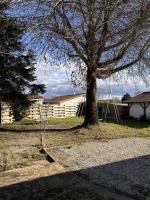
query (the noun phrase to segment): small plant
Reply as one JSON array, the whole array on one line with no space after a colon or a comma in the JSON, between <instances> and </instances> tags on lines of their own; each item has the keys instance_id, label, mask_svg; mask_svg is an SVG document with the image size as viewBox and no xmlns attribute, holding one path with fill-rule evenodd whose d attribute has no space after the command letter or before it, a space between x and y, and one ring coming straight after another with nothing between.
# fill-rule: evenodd
<instances>
[{"instance_id":1,"label":"small plant","mask_svg":"<svg viewBox=\"0 0 150 200\"><path fill-rule=\"evenodd\" d=\"M7 151L3 151L2 154L2 167L4 171L13 169L14 168L13 159L12 160L13 156L11 153L11 151L10 153L7 149Z\"/></svg>"},{"instance_id":2,"label":"small plant","mask_svg":"<svg viewBox=\"0 0 150 200\"><path fill-rule=\"evenodd\" d=\"M32 150L28 150L24 153L23 157L28 160L31 161L32 159Z\"/></svg>"}]
</instances>

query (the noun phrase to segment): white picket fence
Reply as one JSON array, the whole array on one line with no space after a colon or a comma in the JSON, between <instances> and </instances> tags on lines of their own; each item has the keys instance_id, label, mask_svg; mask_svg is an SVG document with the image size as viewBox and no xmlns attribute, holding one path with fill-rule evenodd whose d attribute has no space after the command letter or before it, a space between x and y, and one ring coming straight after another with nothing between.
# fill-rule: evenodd
<instances>
[{"instance_id":1,"label":"white picket fence","mask_svg":"<svg viewBox=\"0 0 150 200\"><path fill-rule=\"evenodd\" d=\"M10 106L5 103L1 103L0 106L1 106L0 111L1 112L0 115L0 124L11 123L13 122L13 118L11 106Z\"/></svg>"},{"instance_id":2,"label":"white picket fence","mask_svg":"<svg viewBox=\"0 0 150 200\"><path fill-rule=\"evenodd\" d=\"M41 120L45 120L51 117L59 118L75 116L78 116L80 108L80 105L69 106L67 105L59 106L61 105L45 104L40 105L38 104L33 104L26 112L26 117L25 115L24 119L40 121ZM11 107L7 105L3 105L1 111L1 124L10 123L12 123L14 120Z\"/></svg>"},{"instance_id":3,"label":"white picket fence","mask_svg":"<svg viewBox=\"0 0 150 200\"><path fill-rule=\"evenodd\" d=\"M68 106L64 105L62 106L58 105L54 105L50 104L52 105L32 105L27 112L26 117L24 118L29 119L33 119L38 120L43 119L47 119L51 117L59 118L62 117L77 116L77 112L78 112L79 105L75 106Z\"/></svg>"}]
</instances>

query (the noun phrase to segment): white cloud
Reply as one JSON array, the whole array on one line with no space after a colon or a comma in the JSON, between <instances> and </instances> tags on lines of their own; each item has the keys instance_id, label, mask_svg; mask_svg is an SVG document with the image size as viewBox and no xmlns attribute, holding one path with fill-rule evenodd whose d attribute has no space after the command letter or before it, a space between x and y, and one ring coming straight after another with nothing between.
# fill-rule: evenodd
<instances>
[{"instance_id":1,"label":"white cloud","mask_svg":"<svg viewBox=\"0 0 150 200\"><path fill-rule=\"evenodd\" d=\"M69 71L67 76L66 68L63 65L58 67L59 66L52 66L41 59L37 64L36 67L37 83L41 83L46 85L47 89L47 91L45 95L44 96L48 97L52 97L62 95L77 93L83 92L81 88L74 88L74 87L70 85L70 75ZM97 80L98 94L99 98L108 98L110 92L110 88L112 90L113 96L121 98L126 92L132 95L145 91L149 91L150 89L150 85L146 87L145 83L140 79L138 78L134 80L128 77L126 73L123 73L123 75L122 79L113 79L113 78L105 80ZM150 80L150 75L149 78Z\"/></svg>"},{"instance_id":2,"label":"white cloud","mask_svg":"<svg viewBox=\"0 0 150 200\"><path fill-rule=\"evenodd\" d=\"M122 79L118 79L116 80L112 78L111 79L103 80L99 80L97 81L98 89L98 94L99 98L108 98L111 92L112 92L113 96L121 98L124 95L122 94L128 93L132 96L137 95L135 94L141 93L145 91L150 91L150 85L146 85L139 76L135 80L131 78L127 77L124 76ZM148 80L150 80L150 75L149 78Z\"/></svg>"},{"instance_id":3,"label":"white cloud","mask_svg":"<svg viewBox=\"0 0 150 200\"><path fill-rule=\"evenodd\" d=\"M43 60L41 60L41 61L37 63L36 68L37 83L45 84L47 90L44 96L48 97L52 97L62 95L76 93L80 93L81 91L82 93L81 88L74 88L70 83L70 78L68 74L67 73L66 69L62 66L56 67L58 66L51 66Z\"/></svg>"}]
</instances>

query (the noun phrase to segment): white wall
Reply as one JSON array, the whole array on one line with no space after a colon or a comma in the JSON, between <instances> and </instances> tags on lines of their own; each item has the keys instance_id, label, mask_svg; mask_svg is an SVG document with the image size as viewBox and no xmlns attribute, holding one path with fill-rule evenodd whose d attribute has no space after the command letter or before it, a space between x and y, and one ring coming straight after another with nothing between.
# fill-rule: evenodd
<instances>
[{"instance_id":1,"label":"white wall","mask_svg":"<svg viewBox=\"0 0 150 200\"><path fill-rule=\"evenodd\" d=\"M85 97L83 96L78 96L74 98L63 102L63 103L56 105L58 104L52 105L43 105L43 99L32 99L36 101L35 103L31 105L27 112L25 119L32 119L39 120L40 118L40 110L41 112L42 118L55 117L61 117L72 116L76 116L78 110L78 106L81 102L85 102ZM1 123L5 124L6 123L12 123L13 121L13 116L14 115L10 114L11 109L12 108L4 103L2 104L1 117ZM39 106L42 105L41 107Z\"/></svg>"},{"instance_id":2,"label":"white wall","mask_svg":"<svg viewBox=\"0 0 150 200\"><path fill-rule=\"evenodd\" d=\"M72 106L76 106L80 104L81 102L85 102L85 97L83 96L78 96L78 97L68 100L65 101L59 104L62 106L63 105Z\"/></svg>"},{"instance_id":3,"label":"white wall","mask_svg":"<svg viewBox=\"0 0 150 200\"><path fill-rule=\"evenodd\" d=\"M140 104L133 104L130 109L129 111L129 115L132 117L139 119L140 117L144 115L144 110L141 106ZM146 111L147 117L149 120L150 118L150 104Z\"/></svg>"},{"instance_id":4,"label":"white wall","mask_svg":"<svg viewBox=\"0 0 150 200\"><path fill-rule=\"evenodd\" d=\"M14 122L13 121L13 116L11 106L3 102L1 104L1 124L10 123Z\"/></svg>"},{"instance_id":5,"label":"white wall","mask_svg":"<svg viewBox=\"0 0 150 200\"><path fill-rule=\"evenodd\" d=\"M146 111L147 117L149 120L150 118L150 105L149 105Z\"/></svg>"}]
</instances>

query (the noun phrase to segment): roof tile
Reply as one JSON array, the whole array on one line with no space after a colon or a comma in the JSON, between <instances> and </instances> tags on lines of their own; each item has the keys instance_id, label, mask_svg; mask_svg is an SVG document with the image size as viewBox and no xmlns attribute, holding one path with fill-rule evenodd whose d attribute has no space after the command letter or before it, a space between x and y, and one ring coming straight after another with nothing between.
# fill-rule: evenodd
<instances>
[{"instance_id":1,"label":"roof tile","mask_svg":"<svg viewBox=\"0 0 150 200\"><path fill-rule=\"evenodd\" d=\"M149 104L150 100L150 91L146 92L144 92L136 96L130 98L130 99L124 102L128 103L143 103L148 102Z\"/></svg>"},{"instance_id":2,"label":"roof tile","mask_svg":"<svg viewBox=\"0 0 150 200\"><path fill-rule=\"evenodd\" d=\"M46 99L45 102L51 104L58 104L68 100L70 100L79 96L84 95L83 93L79 94L70 95L62 96L58 96L54 98L50 99Z\"/></svg>"}]
</instances>

